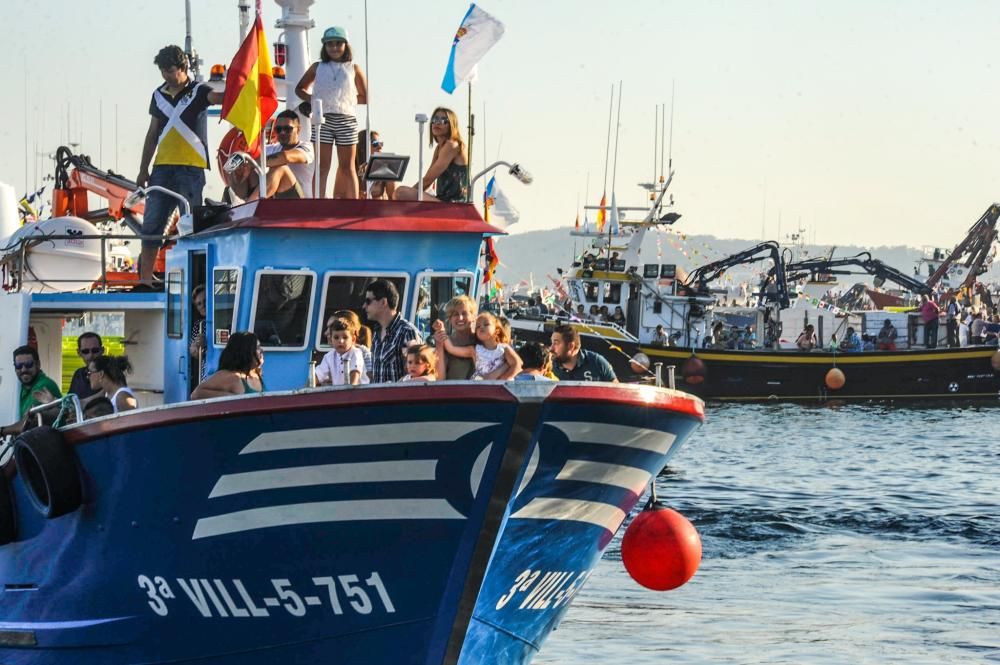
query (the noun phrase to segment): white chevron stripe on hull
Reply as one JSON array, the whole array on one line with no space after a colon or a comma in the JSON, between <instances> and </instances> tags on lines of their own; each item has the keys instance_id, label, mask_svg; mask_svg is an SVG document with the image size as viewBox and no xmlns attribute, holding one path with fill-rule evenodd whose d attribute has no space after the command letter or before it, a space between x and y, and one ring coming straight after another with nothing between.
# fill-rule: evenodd
<instances>
[{"instance_id":1,"label":"white chevron stripe on hull","mask_svg":"<svg viewBox=\"0 0 1000 665\"><path fill-rule=\"evenodd\" d=\"M591 422L571 422L552 422L548 423L563 432L573 443L582 443L606 445L645 450L662 454L666 454L676 439L675 434L650 429Z\"/></svg>"},{"instance_id":2,"label":"white chevron stripe on hull","mask_svg":"<svg viewBox=\"0 0 1000 665\"><path fill-rule=\"evenodd\" d=\"M352 483L377 483L407 481L431 481L435 479L436 460L410 460L404 461L348 463L272 469L224 475L218 481L208 497L212 498L254 491L310 486Z\"/></svg>"},{"instance_id":3,"label":"white chevron stripe on hull","mask_svg":"<svg viewBox=\"0 0 1000 665\"><path fill-rule=\"evenodd\" d=\"M371 425L318 428L261 433L242 449L240 454L311 448L319 448L452 441L483 428L498 425L490 422L452 422L423 421L419 422L392 423Z\"/></svg>"},{"instance_id":4,"label":"white chevron stripe on hull","mask_svg":"<svg viewBox=\"0 0 1000 665\"><path fill-rule=\"evenodd\" d=\"M375 500L333 501L297 504L252 509L198 519L192 540L271 527L301 524L355 521L432 520L461 520L466 518L443 499L403 499L399 500Z\"/></svg>"},{"instance_id":5,"label":"white chevron stripe on hull","mask_svg":"<svg viewBox=\"0 0 1000 665\"><path fill-rule=\"evenodd\" d=\"M587 523L607 529L613 533L620 527L626 516L622 510L613 505L584 500L543 497L536 497L525 506L512 515L511 519L546 519Z\"/></svg>"},{"instance_id":6,"label":"white chevron stripe on hull","mask_svg":"<svg viewBox=\"0 0 1000 665\"><path fill-rule=\"evenodd\" d=\"M570 459L566 463L556 476L556 480L567 481L587 482L617 487L628 490L637 495L641 495L651 476L646 470L634 467L583 460L576 460Z\"/></svg>"}]
</instances>

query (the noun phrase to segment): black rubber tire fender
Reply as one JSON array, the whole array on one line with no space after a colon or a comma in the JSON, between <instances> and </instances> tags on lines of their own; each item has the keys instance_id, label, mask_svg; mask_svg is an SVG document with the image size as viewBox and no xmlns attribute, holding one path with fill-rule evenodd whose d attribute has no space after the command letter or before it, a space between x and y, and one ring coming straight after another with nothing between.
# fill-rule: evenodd
<instances>
[{"instance_id":1,"label":"black rubber tire fender","mask_svg":"<svg viewBox=\"0 0 1000 665\"><path fill-rule=\"evenodd\" d=\"M0 546L5 545L16 540L17 532L17 526L15 504L12 485L6 474L0 471Z\"/></svg>"},{"instance_id":2,"label":"black rubber tire fender","mask_svg":"<svg viewBox=\"0 0 1000 665\"><path fill-rule=\"evenodd\" d=\"M64 440L61 434L53 428L42 426L23 432L15 441L14 456L18 472L27 488L29 497L44 517L51 519L73 512L82 505L82 486L78 460L73 450Z\"/></svg>"}]
</instances>

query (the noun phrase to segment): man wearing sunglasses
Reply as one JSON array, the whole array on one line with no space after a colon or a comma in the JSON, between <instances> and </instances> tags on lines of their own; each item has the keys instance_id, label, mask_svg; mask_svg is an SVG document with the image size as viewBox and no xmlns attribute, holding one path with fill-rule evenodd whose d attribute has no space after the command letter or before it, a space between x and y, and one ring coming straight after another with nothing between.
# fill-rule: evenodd
<instances>
[{"instance_id":1,"label":"man wearing sunglasses","mask_svg":"<svg viewBox=\"0 0 1000 665\"><path fill-rule=\"evenodd\" d=\"M298 114L292 110L285 110L276 116L274 127L279 142L275 144L269 144L266 148L266 163L269 168L284 165L289 166L303 192L304 198L312 198L313 172L314 155L312 146L308 143L301 142L299 137L300 123Z\"/></svg>"},{"instance_id":2,"label":"man wearing sunglasses","mask_svg":"<svg viewBox=\"0 0 1000 665\"><path fill-rule=\"evenodd\" d=\"M104 350L101 337L97 333L91 332L85 332L78 337L78 347L77 352L85 365L75 371L71 380L70 392L76 394L81 400L91 396L101 389L91 389L87 368L90 362L103 355Z\"/></svg>"},{"instance_id":3,"label":"man wearing sunglasses","mask_svg":"<svg viewBox=\"0 0 1000 665\"><path fill-rule=\"evenodd\" d=\"M41 390L46 390L55 398L61 398L61 393L59 387L41 371L39 357L36 349L30 346L25 345L14 350L13 354L14 368L20 384L19 418L23 418L31 408L42 403L34 394Z\"/></svg>"}]
</instances>

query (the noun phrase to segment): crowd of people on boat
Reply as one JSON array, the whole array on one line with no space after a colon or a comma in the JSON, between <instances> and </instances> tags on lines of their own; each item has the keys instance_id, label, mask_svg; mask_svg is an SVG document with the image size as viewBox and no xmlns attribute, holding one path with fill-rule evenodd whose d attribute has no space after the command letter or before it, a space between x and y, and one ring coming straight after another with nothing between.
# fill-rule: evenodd
<instances>
[{"instance_id":1,"label":"crowd of people on boat","mask_svg":"<svg viewBox=\"0 0 1000 665\"><path fill-rule=\"evenodd\" d=\"M420 191L428 201L461 202L467 201L469 168L467 149L456 112L440 106L430 116L429 144L434 150L428 169L414 185L396 187L394 182L366 181L369 158L383 149L382 137L375 131L359 131L356 106L368 103L367 82L362 68L356 63L346 29L336 26L325 29L318 60L309 67L293 89L302 103L275 116L270 131L277 141L267 142L265 153L267 171L262 192L255 162L245 144L233 152L242 158L228 161L222 177L226 182L225 202L235 203L264 198L328 198L330 171L334 170L332 197L354 199L366 197L416 200ZM225 94L191 78L187 56L178 45L167 45L153 59L164 82L153 91L149 107L150 121L144 142L136 183L141 187L158 185L178 193L193 206L202 205L206 171L211 166L204 120L208 107L222 103ZM142 235L161 236L179 201L160 191L150 191L146 202ZM140 280L149 285L159 244L156 240L144 240L140 261ZM309 141L299 134L305 117L312 121L313 135ZM322 101L323 117L312 117L314 101ZM314 169L318 169L318 190L313 192ZM312 146L318 138L318 160Z\"/></svg>"}]
</instances>

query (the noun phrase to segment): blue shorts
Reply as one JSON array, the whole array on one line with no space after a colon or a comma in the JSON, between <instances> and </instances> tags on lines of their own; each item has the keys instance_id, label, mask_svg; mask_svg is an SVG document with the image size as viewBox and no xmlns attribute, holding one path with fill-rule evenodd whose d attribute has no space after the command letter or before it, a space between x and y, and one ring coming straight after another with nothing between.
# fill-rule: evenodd
<instances>
[{"instance_id":1,"label":"blue shorts","mask_svg":"<svg viewBox=\"0 0 1000 665\"><path fill-rule=\"evenodd\" d=\"M180 194L190 203L192 207L202 205L202 197L205 184L205 170L199 167L171 165L158 165L153 167L148 185L160 186ZM154 190L147 195L141 231L143 235L161 236L169 220L179 205L178 199ZM160 247L162 241L147 241L142 242L143 247Z\"/></svg>"}]
</instances>

